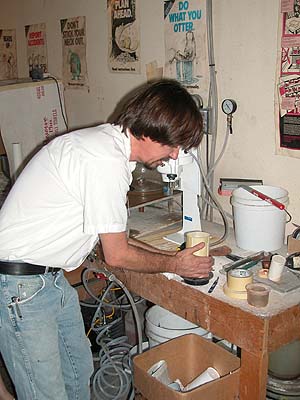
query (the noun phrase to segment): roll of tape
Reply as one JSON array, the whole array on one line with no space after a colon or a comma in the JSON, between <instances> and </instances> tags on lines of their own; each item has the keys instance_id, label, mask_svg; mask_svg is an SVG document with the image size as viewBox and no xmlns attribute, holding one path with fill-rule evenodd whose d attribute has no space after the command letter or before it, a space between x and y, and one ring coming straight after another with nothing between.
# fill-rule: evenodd
<instances>
[{"instance_id":1,"label":"roll of tape","mask_svg":"<svg viewBox=\"0 0 300 400\"><path fill-rule=\"evenodd\" d=\"M253 282L253 274L251 271L239 269L228 271L227 276L227 281L223 288L224 293L228 296L232 298L247 299L246 285Z\"/></svg>"}]
</instances>

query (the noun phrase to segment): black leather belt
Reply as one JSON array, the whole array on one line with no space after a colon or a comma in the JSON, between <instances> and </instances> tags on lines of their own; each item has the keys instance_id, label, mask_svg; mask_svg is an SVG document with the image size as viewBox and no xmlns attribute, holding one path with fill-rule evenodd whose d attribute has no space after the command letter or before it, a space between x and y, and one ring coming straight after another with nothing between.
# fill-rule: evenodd
<instances>
[{"instance_id":1,"label":"black leather belt","mask_svg":"<svg viewBox=\"0 0 300 400\"><path fill-rule=\"evenodd\" d=\"M28 263L18 262L10 262L0 261L0 274L15 275L37 275L47 273L49 272L54 274L55 273L61 270L60 268L48 267Z\"/></svg>"}]
</instances>

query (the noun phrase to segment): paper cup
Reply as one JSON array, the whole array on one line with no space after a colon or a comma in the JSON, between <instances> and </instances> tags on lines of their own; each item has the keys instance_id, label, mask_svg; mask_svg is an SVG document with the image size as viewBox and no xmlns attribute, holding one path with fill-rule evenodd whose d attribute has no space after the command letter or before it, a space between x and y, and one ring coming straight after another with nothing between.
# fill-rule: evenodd
<instances>
[{"instance_id":1,"label":"paper cup","mask_svg":"<svg viewBox=\"0 0 300 400\"><path fill-rule=\"evenodd\" d=\"M195 252L194 255L199 256L208 256L209 254L209 244L210 234L206 232L198 231L191 231L186 233L186 248L190 248L204 241L205 245L202 249L201 249Z\"/></svg>"},{"instance_id":2,"label":"paper cup","mask_svg":"<svg viewBox=\"0 0 300 400\"><path fill-rule=\"evenodd\" d=\"M158 380L162 383L168 385L171 383L172 383L172 381L169 376L167 362L164 360L160 360L149 368L148 373L150 375Z\"/></svg>"},{"instance_id":3,"label":"paper cup","mask_svg":"<svg viewBox=\"0 0 300 400\"><path fill-rule=\"evenodd\" d=\"M276 255L272 256L272 257L268 275L268 279L272 280L272 281L276 282L280 281L281 276L283 271L286 260L286 258L280 255Z\"/></svg>"},{"instance_id":4,"label":"paper cup","mask_svg":"<svg viewBox=\"0 0 300 400\"><path fill-rule=\"evenodd\" d=\"M211 381L216 379L220 377L220 376L217 370L212 367L208 367L204 372L187 385L185 386L184 391L192 390L193 389L203 384Z\"/></svg>"}]
</instances>

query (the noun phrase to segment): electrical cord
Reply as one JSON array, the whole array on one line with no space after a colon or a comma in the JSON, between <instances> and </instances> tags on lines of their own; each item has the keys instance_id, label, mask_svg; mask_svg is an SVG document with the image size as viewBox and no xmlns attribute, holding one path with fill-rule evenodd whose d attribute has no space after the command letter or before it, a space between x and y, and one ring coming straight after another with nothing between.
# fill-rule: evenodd
<instances>
[{"instance_id":1,"label":"electrical cord","mask_svg":"<svg viewBox=\"0 0 300 400\"><path fill-rule=\"evenodd\" d=\"M58 95L60 106L61 112L67 132L69 131L69 129L66 116L65 115L63 106L62 101L61 95L59 87L59 85L58 81L53 75L47 74L47 77L43 78L46 79L51 79L55 81L57 89Z\"/></svg>"}]
</instances>

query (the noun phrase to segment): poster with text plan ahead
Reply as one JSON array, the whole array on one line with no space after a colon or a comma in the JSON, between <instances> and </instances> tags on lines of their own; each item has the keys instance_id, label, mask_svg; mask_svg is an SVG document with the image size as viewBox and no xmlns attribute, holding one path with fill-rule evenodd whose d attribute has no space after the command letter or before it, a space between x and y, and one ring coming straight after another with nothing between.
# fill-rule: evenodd
<instances>
[{"instance_id":1,"label":"poster with text plan ahead","mask_svg":"<svg viewBox=\"0 0 300 400\"><path fill-rule=\"evenodd\" d=\"M186 0L182 1L176 0L169 0L164 2L165 48L165 67L164 76L176 79L180 82L192 93L200 94L207 105L209 83L208 47L207 45L206 22L206 0Z\"/></svg>"},{"instance_id":2,"label":"poster with text plan ahead","mask_svg":"<svg viewBox=\"0 0 300 400\"><path fill-rule=\"evenodd\" d=\"M108 47L108 64L111 72L122 73L140 73L140 30L139 7L139 0L107 0L107 7L108 27L109 31L108 36L109 40Z\"/></svg>"},{"instance_id":3,"label":"poster with text plan ahead","mask_svg":"<svg viewBox=\"0 0 300 400\"><path fill-rule=\"evenodd\" d=\"M63 83L65 88L80 89L88 88L88 81L86 57L86 19L83 15L82 17L75 17L61 20L62 47L63 49Z\"/></svg>"}]
</instances>

